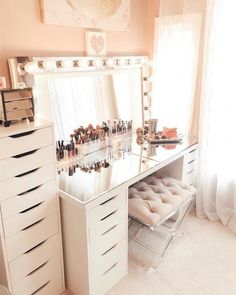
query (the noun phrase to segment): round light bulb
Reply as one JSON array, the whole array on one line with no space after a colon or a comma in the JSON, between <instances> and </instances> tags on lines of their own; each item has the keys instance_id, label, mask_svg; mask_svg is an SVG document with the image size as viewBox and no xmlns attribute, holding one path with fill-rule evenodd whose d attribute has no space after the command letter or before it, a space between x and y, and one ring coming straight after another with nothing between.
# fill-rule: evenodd
<instances>
[{"instance_id":1,"label":"round light bulb","mask_svg":"<svg viewBox=\"0 0 236 295\"><path fill-rule=\"evenodd\" d=\"M28 62L24 67L24 69L27 73L32 74L33 74L39 71L39 67L37 62Z\"/></svg>"},{"instance_id":2,"label":"round light bulb","mask_svg":"<svg viewBox=\"0 0 236 295\"><path fill-rule=\"evenodd\" d=\"M55 71L57 68L56 62L54 61L43 61L42 65L45 70L51 72L51 71Z\"/></svg>"}]
</instances>

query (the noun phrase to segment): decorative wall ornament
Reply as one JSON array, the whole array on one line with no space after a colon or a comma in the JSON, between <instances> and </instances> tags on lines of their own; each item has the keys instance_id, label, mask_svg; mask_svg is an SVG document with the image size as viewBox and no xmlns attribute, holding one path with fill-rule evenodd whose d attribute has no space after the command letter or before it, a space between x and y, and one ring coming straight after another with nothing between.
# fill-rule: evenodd
<instances>
[{"instance_id":1,"label":"decorative wall ornament","mask_svg":"<svg viewBox=\"0 0 236 295\"><path fill-rule=\"evenodd\" d=\"M98 56L96 55L105 56L106 54L106 34L101 32L98 32L86 31L85 35L86 45L86 55L91 56Z\"/></svg>"},{"instance_id":2,"label":"decorative wall ornament","mask_svg":"<svg viewBox=\"0 0 236 295\"><path fill-rule=\"evenodd\" d=\"M121 31L125 31L129 30L130 26L130 0L59 0L61 1L53 0L41 0L42 19L45 24L78 27L92 28L108 30Z\"/></svg>"}]
</instances>

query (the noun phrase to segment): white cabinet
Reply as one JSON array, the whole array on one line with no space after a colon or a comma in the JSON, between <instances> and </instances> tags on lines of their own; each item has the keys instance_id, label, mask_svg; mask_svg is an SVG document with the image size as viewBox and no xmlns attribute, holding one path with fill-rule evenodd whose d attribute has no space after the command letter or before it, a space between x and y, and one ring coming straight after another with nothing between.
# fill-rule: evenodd
<instances>
[{"instance_id":1,"label":"white cabinet","mask_svg":"<svg viewBox=\"0 0 236 295\"><path fill-rule=\"evenodd\" d=\"M197 144L189 148L188 152L184 154L183 167L182 181L186 184L195 186L196 182L196 177L197 161L198 153Z\"/></svg>"},{"instance_id":2,"label":"white cabinet","mask_svg":"<svg viewBox=\"0 0 236 295\"><path fill-rule=\"evenodd\" d=\"M121 186L85 204L75 201L70 200L61 193L61 201L62 223L64 254L64 258L67 287L75 294L90 295L100 295L104 294L118 282L121 278L127 274L127 248L128 226L127 186Z\"/></svg>"},{"instance_id":3,"label":"white cabinet","mask_svg":"<svg viewBox=\"0 0 236 295\"><path fill-rule=\"evenodd\" d=\"M59 295L64 289L63 266L60 221L59 199L57 192L55 161L55 151L53 135L53 127L51 123L38 121L30 123L24 123L13 125L8 128L0 127L0 208L1 212L0 225L0 283L6 285L13 295L25 295L36 294Z\"/></svg>"}]
</instances>

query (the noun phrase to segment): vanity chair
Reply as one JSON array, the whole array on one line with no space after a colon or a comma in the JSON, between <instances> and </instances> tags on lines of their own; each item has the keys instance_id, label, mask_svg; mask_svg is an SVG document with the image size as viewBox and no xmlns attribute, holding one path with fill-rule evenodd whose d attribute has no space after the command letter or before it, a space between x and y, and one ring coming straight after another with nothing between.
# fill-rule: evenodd
<instances>
[{"instance_id":1,"label":"vanity chair","mask_svg":"<svg viewBox=\"0 0 236 295\"><path fill-rule=\"evenodd\" d=\"M128 213L129 211L130 223L129 237L143 246L155 255L156 262L154 266L155 268L160 259L164 254L171 241L182 223L190 208L194 196L196 192L195 188L171 177L165 177L156 172L136 183L129 188ZM155 231L157 236L159 236L158 242L154 246L147 243L142 237L141 231L147 228L152 231ZM134 222L138 222L142 226L138 226Z\"/></svg>"}]
</instances>

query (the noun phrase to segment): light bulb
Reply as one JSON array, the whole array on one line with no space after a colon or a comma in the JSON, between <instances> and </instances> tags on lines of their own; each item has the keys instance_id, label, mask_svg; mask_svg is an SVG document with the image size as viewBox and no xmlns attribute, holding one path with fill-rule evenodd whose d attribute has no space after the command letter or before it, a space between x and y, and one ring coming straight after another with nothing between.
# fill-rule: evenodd
<instances>
[{"instance_id":1,"label":"light bulb","mask_svg":"<svg viewBox=\"0 0 236 295\"><path fill-rule=\"evenodd\" d=\"M47 71L52 72L50 71L55 71L57 68L56 62L54 61L43 61L42 64L43 68Z\"/></svg>"},{"instance_id":2,"label":"light bulb","mask_svg":"<svg viewBox=\"0 0 236 295\"><path fill-rule=\"evenodd\" d=\"M33 74L39 71L39 67L37 62L28 62L24 67L24 69L27 73L32 74Z\"/></svg>"}]
</instances>

